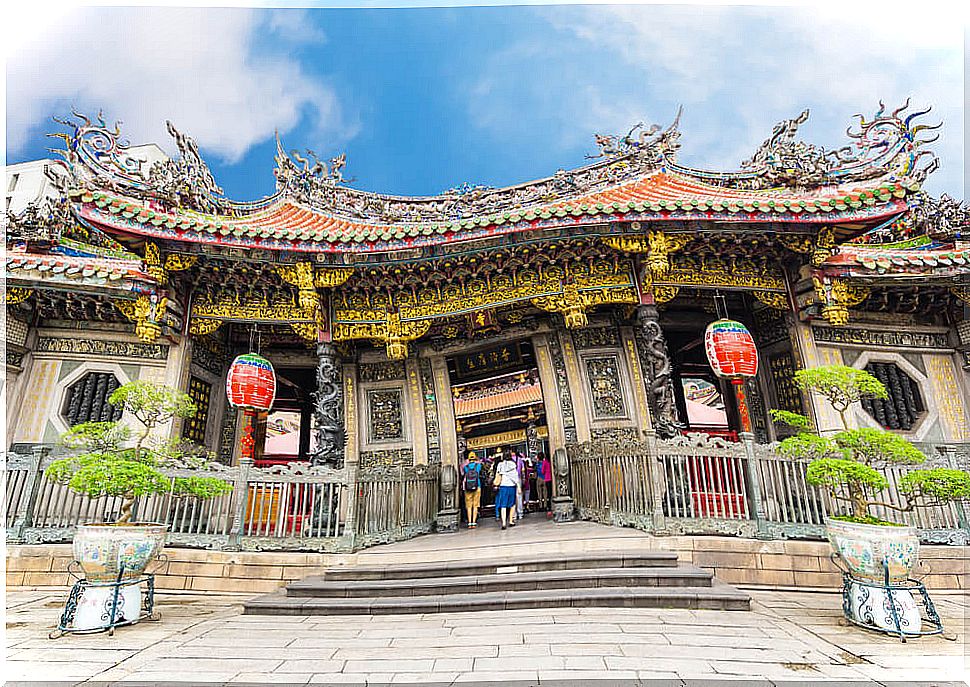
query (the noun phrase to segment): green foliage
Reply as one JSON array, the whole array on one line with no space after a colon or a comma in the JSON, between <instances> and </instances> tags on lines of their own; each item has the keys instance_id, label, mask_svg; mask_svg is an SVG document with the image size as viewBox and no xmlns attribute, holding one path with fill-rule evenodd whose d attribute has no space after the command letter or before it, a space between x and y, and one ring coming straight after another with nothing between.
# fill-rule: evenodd
<instances>
[{"instance_id":1,"label":"green foliage","mask_svg":"<svg viewBox=\"0 0 970 687\"><path fill-rule=\"evenodd\" d=\"M220 479L212 477L206 477L192 476L190 477L179 477L175 478L173 486L173 493L177 495L189 495L204 499L211 498L225 494L233 490L232 485Z\"/></svg>"},{"instance_id":2,"label":"green foliage","mask_svg":"<svg viewBox=\"0 0 970 687\"><path fill-rule=\"evenodd\" d=\"M892 431L872 428L860 428L839 432L833 438L842 453L853 460L872 466L883 466L889 464L919 464L927 459L912 443Z\"/></svg>"},{"instance_id":3,"label":"green foliage","mask_svg":"<svg viewBox=\"0 0 970 687\"><path fill-rule=\"evenodd\" d=\"M899 490L904 493L922 497L940 502L970 498L970 474L961 470L946 468L935 468L923 470L915 470L908 473L899 480Z\"/></svg>"},{"instance_id":4,"label":"green foliage","mask_svg":"<svg viewBox=\"0 0 970 687\"><path fill-rule=\"evenodd\" d=\"M807 459L812 460L830 457L839 453L839 446L831 439L807 432L803 432L794 436L786 438L779 444L778 449L781 454L791 459Z\"/></svg>"},{"instance_id":5,"label":"green foliage","mask_svg":"<svg viewBox=\"0 0 970 687\"><path fill-rule=\"evenodd\" d=\"M812 461L807 470L806 478L809 483L816 486L834 487L845 486L858 489L864 492L870 491L874 492L888 487L889 483L885 476L870 466L850 459L836 458L820 458Z\"/></svg>"},{"instance_id":6,"label":"green foliage","mask_svg":"<svg viewBox=\"0 0 970 687\"><path fill-rule=\"evenodd\" d=\"M852 505L852 515L840 519L869 524L892 524L868 514L869 508L876 505L904 512L923 506L935 505L962 498L970 498L970 473L942 468L910 471L899 479L898 489L904 503L888 503L875 500L878 494L889 487L888 479L879 471L890 465L919 465L927 459L911 442L891 431L872 428L848 429L845 413L851 404L865 398L888 398L888 393L880 381L865 371L842 365L832 365L795 372L795 382L804 390L816 392L824 396L841 416L844 429L832 436L822 436L812 431L807 418L787 411L771 410L774 421L792 425L802 430L795 436L784 439L779 445L779 453L789 458L811 461L807 469L807 479L810 484L826 488L834 500Z\"/></svg>"},{"instance_id":7,"label":"green foliage","mask_svg":"<svg viewBox=\"0 0 970 687\"><path fill-rule=\"evenodd\" d=\"M121 406L140 421L145 427L132 448L124 446L131 439L131 432L126 426L113 422L84 423L75 426L60 438L66 447L78 451L75 455L54 461L44 472L50 480L65 484L74 491L91 497L112 496L125 498L119 522L129 522L134 499L144 495L171 493L176 496L211 498L231 491L232 485L218 478L206 477L169 477L161 470L167 467L204 468L212 457L205 449L181 440L145 442L150 430L173 417L190 417L197 410L188 395L164 386L142 381L136 381L119 387L109 398L109 404Z\"/></svg>"},{"instance_id":8,"label":"green foliage","mask_svg":"<svg viewBox=\"0 0 970 687\"><path fill-rule=\"evenodd\" d=\"M98 451L98 452L119 450L130 437L131 432L129 427L116 422L86 422L74 426L61 437L61 442L65 447L85 451Z\"/></svg>"},{"instance_id":9,"label":"green foliage","mask_svg":"<svg viewBox=\"0 0 970 687\"><path fill-rule=\"evenodd\" d=\"M876 398L885 399L889 397L884 385L875 377L866 371L843 365L830 365L809 369L802 369L795 372L794 379L797 385L803 390L816 392L825 397L840 414L844 413L851 404L864 398Z\"/></svg>"},{"instance_id":10,"label":"green foliage","mask_svg":"<svg viewBox=\"0 0 970 687\"><path fill-rule=\"evenodd\" d=\"M771 417L774 422L786 425L801 430L809 430L811 427L811 422L807 416L797 413L789 411L777 409L771 409L769 412Z\"/></svg>"},{"instance_id":11,"label":"green foliage","mask_svg":"<svg viewBox=\"0 0 970 687\"><path fill-rule=\"evenodd\" d=\"M90 453L54 461L47 469L45 474L52 480L64 483L73 491L95 498L102 496L115 496L129 498L158 493L167 493L171 480L150 464L133 459L133 451L125 450L115 454L103 453Z\"/></svg>"},{"instance_id":12,"label":"green foliage","mask_svg":"<svg viewBox=\"0 0 970 687\"><path fill-rule=\"evenodd\" d=\"M190 418L197 412L197 408L189 395L172 388L142 380L138 380L121 386L114 391L109 398L109 404L121 407L135 417L150 429L174 417Z\"/></svg>"}]
</instances>

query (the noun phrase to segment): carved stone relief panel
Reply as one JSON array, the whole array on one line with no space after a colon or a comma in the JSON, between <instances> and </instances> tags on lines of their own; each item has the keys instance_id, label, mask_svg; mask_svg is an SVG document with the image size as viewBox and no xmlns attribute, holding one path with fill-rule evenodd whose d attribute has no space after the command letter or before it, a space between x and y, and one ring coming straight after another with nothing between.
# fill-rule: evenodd
<instances>
[{"instance_id":1,"label":"carved stone relief panel","mask_svg":"<svg viewBox=\"0 0 970 687\"><path fill-rule=\"evenodd\" d=\"M367 391L367 404L368 436L371 443L402 441L406 439L403 405L404 393L402 388L398 387L388 388L371 389Z\"/></svg>"},{"instance_id":2,"label":"carved stone relief panel","mask_svg":"<svg viewBox=\"0 0 970 687\"><path fill-rule=\"evenodd\" d=\"M617 354L584 355L583 360L591 402L592 415L594 420L600 420L624 418L628 416L623 388L619 358Z\"/></svg>"}]
</instances>

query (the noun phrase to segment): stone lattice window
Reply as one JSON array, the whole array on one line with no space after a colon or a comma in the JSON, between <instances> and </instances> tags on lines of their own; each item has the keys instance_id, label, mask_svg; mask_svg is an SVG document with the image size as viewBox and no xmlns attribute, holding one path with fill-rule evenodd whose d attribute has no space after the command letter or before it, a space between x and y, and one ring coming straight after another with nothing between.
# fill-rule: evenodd
<instances>
[{"instance_id":1,"label":"stone lattice window","mask_svg":"<svg viewBox=\"0 0 970 687\"><path fill-rule=\"evenodd\" d=\"M87 422L98 422L117 421L121 419L122 411L120 407L113 406L108 402L108 398L121 384L111 372L89 372L68 387L61 415L69 426Z\"/></svg>"},{"instance_id":2,"label":"stone lattice window","mask_svg":"<svg viewBox=\"0 0 970 687\"><path fill-rule=\"evenodd\" d=\"M889 399L866 399L862 401L863 408L882 426L888 429L908 431L912 429L926 410L918 383L893 362L870 362L864 369L881 381L887 389Z\"/></svg>"},{"instance_id":3,"label":"stone lattice window","mask_svg":"<svg viewBox=\"0 0 970 687\"><path fill-rule=\"evenodd\" d=\"M185 419L183 426L183 437L198 444L203 444L205 440L205 432L207 423L210 398L211 386L203 380L193 376L189 382L188 394L196 405L197 411L193 416Z\"/></svg>"}]
</instances>

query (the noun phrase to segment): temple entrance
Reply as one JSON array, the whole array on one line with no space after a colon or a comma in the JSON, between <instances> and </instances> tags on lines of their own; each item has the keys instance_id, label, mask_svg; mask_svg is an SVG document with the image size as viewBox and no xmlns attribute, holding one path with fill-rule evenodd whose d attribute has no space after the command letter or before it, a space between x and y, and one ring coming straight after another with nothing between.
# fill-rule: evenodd
<instances>
[{"instance_id":1,"label":"temple entrance","mask_svg":"<svg viewBox=\"0 0 970 687\"><path fill-rule=\"evenodd\" d=\"M530 340L521 340L485 348L447 359L450 376L460 454L459 475L463 473L470 452L474 452L483 463L483 490L479 522L484 525L495 516L495 490L492 484L496 459L499 455L513 453L519 457L520 473L523 482L522 497L523 513L539 510L537 480L539 456L548 454L548 432L542 390L533 349ZM461 522L465 522L467 515L462 507Z\"/></svg>"},{"instance_id":2,"label":"temple entrance","mask_svg":"<svg viewBox=\"0 0 970 687\"><path fill-rule=\"evenodd\" d=\"M273 406L268 413L260 414L256 421L254 455L254 464L258 467L286 464L295 461L307 461L315 447L315 437L312 428L312 393L315 389L315 369L302 368L280 368L276 370L277 380L277 393Z\"/></svg>"}]
</instances>

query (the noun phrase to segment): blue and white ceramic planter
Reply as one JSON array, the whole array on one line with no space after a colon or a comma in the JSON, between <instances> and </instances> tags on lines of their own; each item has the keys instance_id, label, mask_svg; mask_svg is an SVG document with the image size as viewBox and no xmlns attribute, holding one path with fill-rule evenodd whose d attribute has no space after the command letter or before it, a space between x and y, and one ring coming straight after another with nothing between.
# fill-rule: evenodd
<instances>
[{"instance_id":1,"label":"blue and white ceramic planter","mask_svg":"<svg viewBox=\"0 0 970 687\"><path fill-rule=\"evenodd\" d=\"M910 526L888 526L863 524L825 518L827 535L831 545L855 577L881 583L885 580L884 562L888 564L890 583L906 581L918 561L919 541L916 529Z\"/></svg>"},{"instance_id":2,"label":"blue and white ceramic planter","mask_svg":"<svg viewBox=\"0 0 970 687\"><path fill-rule=\"evenodd\" d=\"M123 563L124 567L123 580L140 577L148 564L157 557L165 543L167 525L154 523L135 523L126 525L110 524L79 525L73 540L73 554L90 582L115 582Z\"/></svg>"}]
</instances>

